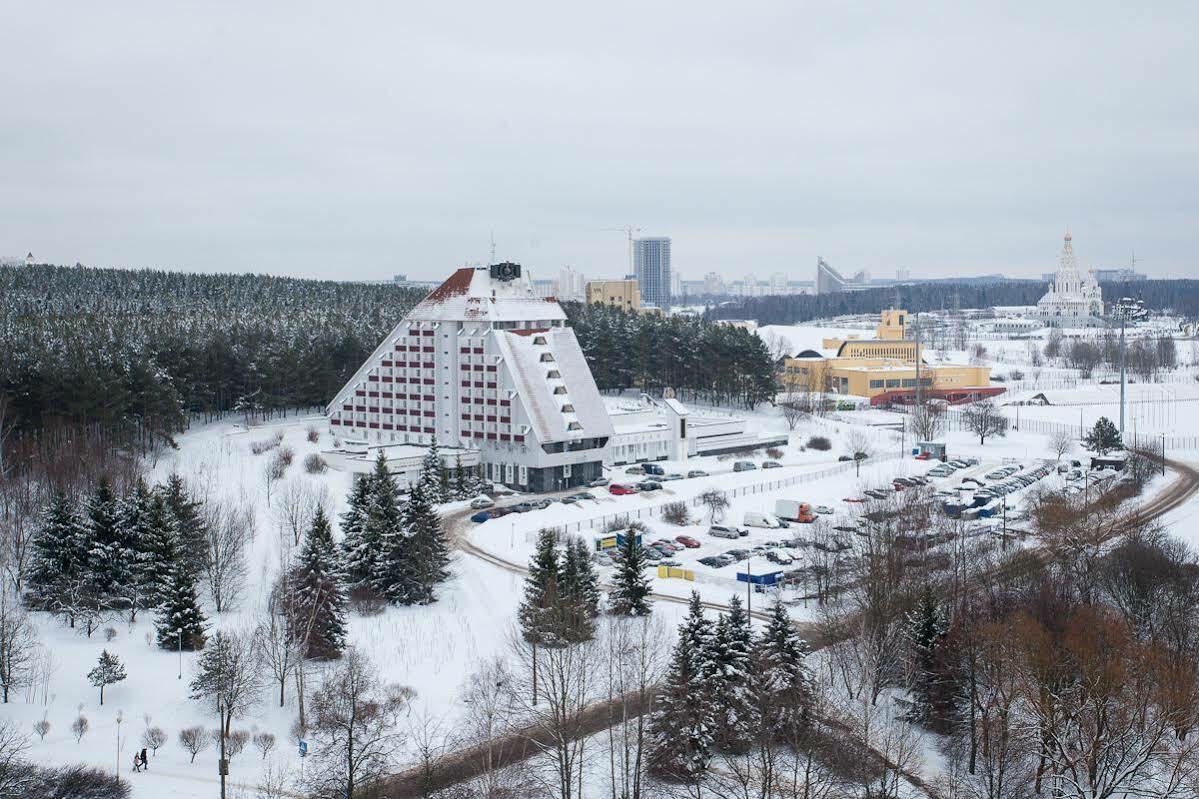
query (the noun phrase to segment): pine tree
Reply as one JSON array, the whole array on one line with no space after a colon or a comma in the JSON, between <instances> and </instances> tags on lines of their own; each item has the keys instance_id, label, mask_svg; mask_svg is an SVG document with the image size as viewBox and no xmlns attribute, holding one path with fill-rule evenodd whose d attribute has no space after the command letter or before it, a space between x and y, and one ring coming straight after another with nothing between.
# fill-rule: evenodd
<instances>
[{"instance_id":1,"label":"pine tree","mask_svg":"<svg viewBox=\"0 0 1199 799\"><path fill-rule=\"evenodd\" d=\"M100 689L100 705L104 705L104 691L106 686L126 679L127 675L124 666L116 655L110 654L105 648L100 656L97 665L89 672L87 676L92 685Z\"/></svg>"},{"instance_id":2,"label":"pine tree","mask_svg":"<svg viewBox=\"0 0 1199 799\"><path fill-rule=\"evenodd\" d=\"M809 721L808 709L810 705L812 676L806 662L808 646L795 629L780 598L776 599L771 607L769 620L755 646L754 655L759 714L766 729L773 730L783 741L794 741L806 728Z\"/></svg>"},{"instance_id":3,"label":"pine tree","mask_svg":"<svg viewBox=\"0 0 1199 799\"><path fill-rule=\"evenodd\" d=\"M378 549L378 540L368 540L368 520L373 494L373 477L369 475L359 475L354 480L351 492L347 500L347 508L341 517L342 543L342 561L347 585L354 588L369 586Z\"/></svg>"},{"instance_id":4,"label":"pine tree","mask_svg":"<svg viewBox=\"0 0 1199 799\"><path fill-rule=\"evenodd\" d=\"M535 644L545 646L561 646L566 643L561 620L561 594L559 584L560 569L555 531L543 528L539 533L536 549L529 565L529 573L525 581L524 598L518 610L518 617L524 639Z\"/></svg>"},{"instance_id":5,"label":"pine tree","mask_svg":"<svg viewBox=\"0 0 1199 799\"><path fill-rule=\"evenodd\" d=\"M921 593L916 608L907 616L905 631L911 650L912 693L914 704L914 714L919 721L927 722L932 718L934 698L937 687L937 649L945 634L946 629L937 599L932 589L926 586Z\"/></svg>"},{"instance_id":6,"label":"pine tree","mask_svg":"<svg viewBox=\"0 0 1199 799\"><path fill-rule=\"evenodd\" d=\"M176 562L165 582L165 594L159 607L156 622L157 643L161 649L172 650L179 648L190 651L202 649L205 643L205 618L199 606L195 573L183 563Z\"/></svg>"},{"instance_id":7,"label":"pine tree","mask_svg":"<svg viewBox=\"0 0 1199 799\"><path fill-rule=\"evenodd\" d=\"M436 600L434 587L449 576L449 546L439 515L432 497L441 490L439 475L444 474L439 461L435 462L426 459L421 476L411 492L403 513L403 525L409 537L405 543L410 556L406 563L410 576L411 592L407 601L418 604L429 604Z\"/></svg>"},{"instance_id":8,"label":"pine tree","mask_svg":"<svg viewBox=\"0 0 1199 799\"><path fill-rule=\"evenodd\" d=\"M447 492L448 484L441 461L438 445L434 437L422 461L419 481L426 484L429 501L435 505L444 503L450 499Z\"/></svg>"},{"instance_id":9,"label":"pine tree","mask_svg":"<svg viewBox=\"0 0 1199 799\"><path fill-rule=\"evenodd\" d=\"M333 543L331 527L322 507L318 505L312 524L305 537L304 545L288 585L291 595L287 604L287 614L292 640L306 641L305 658L334 659L340 657L345 645L345 612L346 598L340 582L336 550Z\"/></svg>"},{"instance_id":10,"label":"pine tree","mask_svg":"<svg viewBox=\"0 0 1199 799\"><path fill-rule=\"evenodd\" d=\"M716 718L710 696L712 682L716 677L716 667L712 659L713 631L711 622L705 619L698 593L693 592L688 615L680 626L667 674L657 695L649 726L649 743L647 762L652 773L665 779L686 779L694 777L706 769L715 741Z\"/></svg>"},{"instance_id":11,"label":"pine tree","mask_svg":"<svg viewBox=\"0 0 1199 799\"><path fill-rule=\"evenodd\" d=\"M140 608L152 605L154 576L148 569L148 546L152 537L149 532L152 496L144 480L139 478L132 491L121 498L116 506L117 524L121 540L125 542L129 556L127 563L129 575L125 584L124 593L131 610L131 621L136 620L136 612Z\"/></svg>"},{"instance_id":12,"label":"pine tree","mask_svg":"<svg viewBox=\"0 0 1199 799\"><path fill-rule=\"evenodd\" d=\"M711 686L716 726L716 741L721 748L733 752L744 752L748 747L758 727L758 709L753 690L755 678L751 654L752 640L749 619L742 606L739 597L735 595L729 601L729 612L721 616L717 624L713 642L713 660L716 671L716 678Z\"/></svg>"},{"instance_id":13,"label":"pine tree","mask_svg":"<svg viewBox=\"0 0 1199 799\"><path fill-rule=\"evenodd\" d=\"M66 615L72 626L87 582L88 554L90 549L85 531L77 516L73 503L62 492L55 492L42 514L39 530L33 542L34 549L29 581L34 601L40 607Z\"/></svg>"},{"instance_id":14,"label":"pine tree","mask_svg":"<svg viewBox=\"0 0 1199 799\"><path fill-rule=\"evenodd\" d=\"M136 555L121 523L120 508L107 480L103 477L85 504L83 523L90 547L88 562L90 589L100 600L101 605L108 608L123 608L132 604L130 589L133 583L133 566Z\"/></svg>"},{"instance_id":15,"label":"pine tree","mask_svg":"<svg viewBox=\"0 0 1199 799\"><path fill-rule=\"evenodd\" d=\"M469 498L472 494L471 489L471 484L462 464L461 455L457 455L455 461L455 465L452 478L452 497L456 500L461 500Z\"/></svg>"},{"instance_id":16,"label":"pine tree","mask_svg":"<svg viewBox=\"0 0 1199 799\"><path fill-rule=\"evenodd\" d=\"M137 557L135 570L145 596L149 597L152 607L159 607L168 597L172 590L171 579L179 564L187 565L186 571L194 575L198 572L183 560L181 553L179 519L170 509L164 496L159 492L153 492L149 497L140 521L143 536Z\"/></svg>"},{"instance_id":17,"label":"pine tree","mask_svg":"<svg viewBox=\"0 0 1199 799\"><path fill-rule=\"evenodd\" d=\"M589 640L595 635L595 622L599 609L600 594L598 581L586 543L576 536L567 542L562 560L559 581L564 617L564 634L571 643Z\"/></svg>"},{"instance_id":18,"label":"pine tree","mask_svg":"<svg viewBox=\"0 0 1199 799\"><path fill-rule=\"evenodd\" d=\"M1108 451L1124 449L1121 434L1112 421L1106 417L1100 417L1092 428L1083 438L1083 442L1087 449L1097 452L1101 455L1105 455Z\"/></svg>"},{"instance_id":19,"label":"pine tree","mask_svg":"<svg viewBox=\"0 0 1199 799\"><path fill-rule=\"evenodd\" d=\"M403 525L403 514L399 502L399 490L394 477L387 468L385 458L380 451L371 483L372 490L362 537L361 551L354 556L363 559L373 556L370 562L370 587L380 596L395 604L409 604L415 592L412 575L410 535Z\"/></svg>"},{"instance_id":20,"label":"pine tree","mask_svg":"<svg viewBox=\"0 0 1199 799\"><path fill-rule=\"evenodd\" d=\"M207 556L205 523L201 510L202 504L192 498L181 477L173 472L168 478L166 484L158 487L158 492L163 498L167 508L174 519L177 536L179 556L194 569L202 569Z\"/></svg>"},{"instance_id":21,"label":"pine tree","mask_svg":"<svg viewBox=\"0 0 1199 799\"><path fill-rule=\"evenodd\" d=\"M613 578L613 587L610 593L610 606L613 613L626 616L647 616L650 612L650 583L644 572L648 564L638 540L639 532L635 527L624 531L620 547L623 557L619 559Z\"/></svg>"}]
</instances>

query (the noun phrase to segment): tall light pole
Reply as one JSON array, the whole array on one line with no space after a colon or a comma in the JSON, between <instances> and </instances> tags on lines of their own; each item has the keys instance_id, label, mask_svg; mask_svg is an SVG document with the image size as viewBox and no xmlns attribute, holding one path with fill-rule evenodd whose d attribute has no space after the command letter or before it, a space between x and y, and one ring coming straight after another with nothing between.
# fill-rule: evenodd
<instances>
[{"instance_id":1,"label":"tall light pole","mask_svg":"<svg viewBox=\"0 0 1199 799\"><path fill-rule=\"evenodd\" d=\"M120 769L120 727L123 720L123 715L122 711L118 710L116 716L116 725L117 729L116 742L116 780L119 785L120 779L119 775Z\"/></svg>"}]
</instances>

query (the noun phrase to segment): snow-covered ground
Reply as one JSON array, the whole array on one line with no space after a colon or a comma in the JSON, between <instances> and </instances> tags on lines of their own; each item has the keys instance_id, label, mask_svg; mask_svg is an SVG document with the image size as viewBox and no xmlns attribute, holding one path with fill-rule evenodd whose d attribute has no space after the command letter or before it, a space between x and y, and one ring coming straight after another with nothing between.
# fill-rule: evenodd
<instances>
[{"instance_id":1,"label":"snow-covered ground","mask_svg":"<svg viewBox=\"0 0 1199 799\"><path fill-rule=\"evenodd\" d=\"M740 526L749 511L773 513L777 499L794 499L834 508L819 524L832 524L853 514L853 504L843 501L867 488L888 485L893 477L924 473L931 465L910 458L911 436L902 441L894 428L903 416L874 409L801 422L780 458L782 468L733 472L734 458L711 457L661 465L669 472L703 469L709 476L665 482L663 491L615 497L603 489L591 489L597 500L507 516L465 528L472 544L517 566L527 562L538 528L551 526L589 537L600 533L605 522L621 514L640 519L651 527L650 540L690 534L702 544L674 556L697 576L695 581L654 577L656 592L683 598L696 589L708 600L722 603L746 587L735 579L744 562L714 570L696 562L703 556L813 532L806 524L781 531L750 527L749 536L735 541L709 537L705 508L689 504L695 523L681 528L664 523L656 513L661 504L681 500L689 503L710 487L727 491L732 501L724 519ZM114 638L107 642L103 629L87 639L44 614L34 614L41 643L50 658L49 680L41 690L18 691L0 713L26 730L44 716L52 725L43 742L34 736L29 756L44 763L82 761L120 770L135 783L134 797L213 796L217 767L215 750L201 751L193 764L175 739L180 729L192 725L215 727L215 714L187 694L197 655L164 652L152 644L152 615L143 613L136 624L113 619ZM342 511L352 475L335 471L310 476L301 466L306 456L332 446L324 424L314 419L294 419L245 431L232 422L196 427L179 438L180 447L150 466L155 480L177 471L208 501L243 504L253 510L255 534L247 549L248 581L237 610L210 617L211 629L246 630L252 628L291 539L280 515L288 492L303 487L319 496L334 519ZM427 712L451 727L462 711L459 689L483 659L506 652L522 587L521 574L459 551L436 605L389 609L374 617L351 616L350 639L370 656L386 681L408 685L415 690L414 717ZM266 685L253 716L236 721L233 728L274 733L279 744L266 760L250 747L231 761L231 780L252 786L266 767L299 770L302 764L289 733L295 714L289 685L286 706L279 708L276 690ZM956 487L965 475L983 474L1001 463L1029 465L1051 458L1048 434L1014 430L981 446L970 433L946 433L951 457L978 456L979 466L933 482L936 489ZM269 455L253 455L251 443L272 438L279 430L296 455L285 479L268 487L263 475ZM105 647L125 662L129 678L107 689L103 708L85 675ZM148 716L150 725L164 728L170 737L145 774L130 774L130 765ZM1096 401L1093 406L1021 407L1021 415L1036 411L1048 420L1077 421L1077 414L1106 408L1111 387L1097 387L1077 396ZM839 463L850 429L866 430L874 442L874 455L856 475L851 464ZM1177 533L1195 529L1199 499L1173 512L1167 519ZM760 431L787 430L777 410L766 407L749 414L751 424ZM685 606L661 601L656 606L669 643ZM1189 413L1190 404L1180 402L1170 424L1176 429L1196 431L1199 414ZM69 730L81 707L91 727L78 744ZM832 446L827 452L803 447L811 435L828 436ZM796 620L811 619L812 609L799 600L791 607ZM750 561L753 572L776 567L757 555ZM619 466L610 473L615 481L638 481ZM317 443L307 441L307 430L314 425L321 435ZM804 550L796 548L797 566L803 566ZM123 714L118 745L116 713ZM761 452L752 459L760 465L769 457ZM1151 385L1137 390L1152 397Z\"/></svg>"}]
</instances>

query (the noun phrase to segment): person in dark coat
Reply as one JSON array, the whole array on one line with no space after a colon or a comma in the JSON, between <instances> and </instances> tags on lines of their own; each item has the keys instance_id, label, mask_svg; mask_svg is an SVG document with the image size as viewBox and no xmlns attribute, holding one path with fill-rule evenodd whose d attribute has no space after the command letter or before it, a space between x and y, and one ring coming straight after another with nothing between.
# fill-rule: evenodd
<instances>
[{"instance_id":1,"label":"person in dark coat","mask_svg":"<svg viewBox=\"0 0 1199 799\"><path fill-rule=\"evenodd\" d=\"M147 749L142 747L140 754L140 758L142 766L145 770L148 770Z\"/></svg>"}]
</instances>

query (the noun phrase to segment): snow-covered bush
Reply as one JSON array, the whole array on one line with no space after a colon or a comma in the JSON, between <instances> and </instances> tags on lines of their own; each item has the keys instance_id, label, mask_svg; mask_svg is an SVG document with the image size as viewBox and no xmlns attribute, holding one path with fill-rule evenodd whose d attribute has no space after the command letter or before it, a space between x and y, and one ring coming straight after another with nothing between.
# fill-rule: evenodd
<instances>
[{"instance_id":1,"label":"snow-covered bush","mask_svg":"<svg viewBox=\"0 0 1199 799\"><path fill-rule=\"evenodd\" d=\"M691 520L689 511L686 502L678 501L665 504L662 508L662 519L668 523L678 526L685 526L689 524Z\"/></svg>"},{"instance_id":2,"label":"snow-covered bush","mask_svg":"<svg viewBox=\"0 0 1199 799\"><path fill-rule=\"evenodd\" d=\"M306 472L310 474L322 474L326 472L328 467L327 461L323 457L316 453L311 453L304 459L304 467Z\"/></svg>"},{"instance_id":3,"label":"snow-covered bush","mask_svg":"<svg viewBox=\"0 0 1199 799\"><path fill-rule=\"evenodd\" d=\"M826 436L811 436L808 440L805 446L807 448L819 451L827 451L831 449L831 442Z\"/></svg>"}]
</instances>

